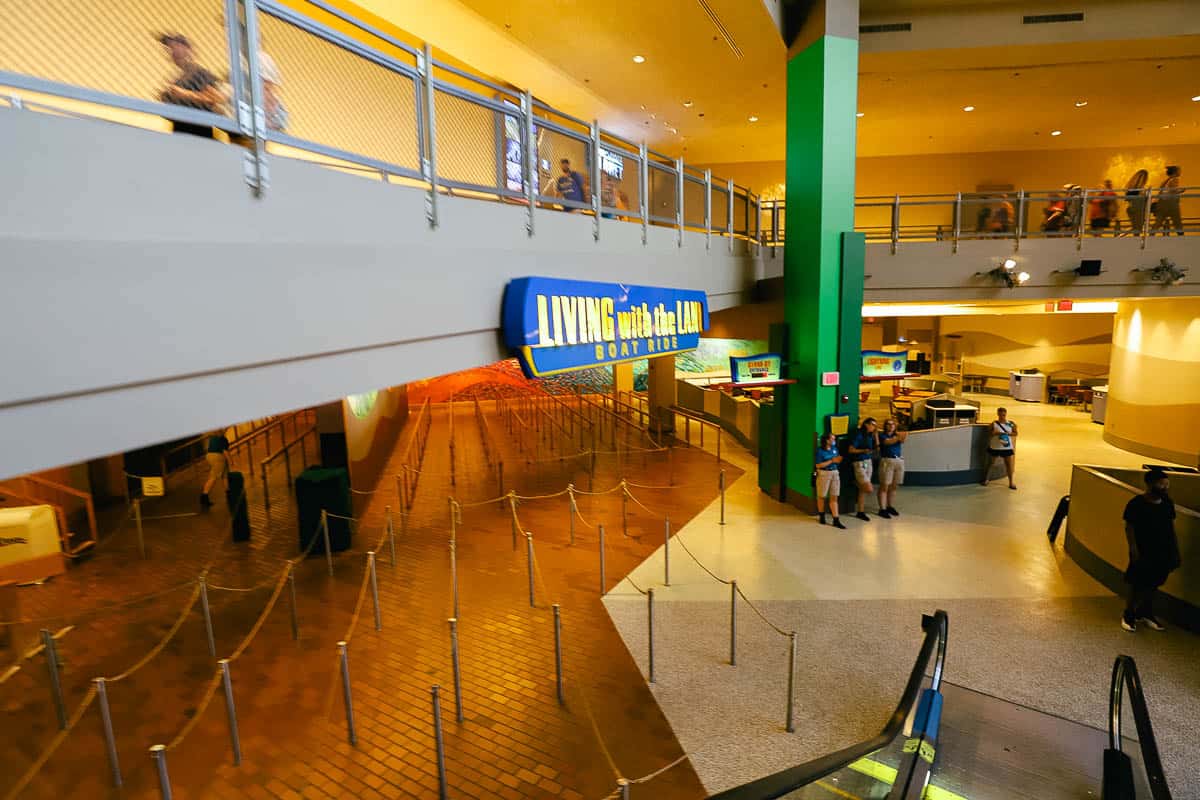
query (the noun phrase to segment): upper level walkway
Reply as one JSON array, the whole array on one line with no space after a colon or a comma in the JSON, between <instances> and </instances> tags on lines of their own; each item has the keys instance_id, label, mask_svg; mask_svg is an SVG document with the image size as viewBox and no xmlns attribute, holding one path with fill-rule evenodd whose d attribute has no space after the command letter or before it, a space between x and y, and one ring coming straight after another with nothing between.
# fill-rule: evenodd
<instances>
[{"instance_id":1,"label":"upper level walkway","mask_svg":"<svg viewBox=\"0 0 1200 800\"><path fill-rule=\"evenodd\" d=\"M776 257L784 213L741 187L541 103L531 93L474 73L320 2L249 1L184 0L167 8L116 11L114 25L100 26L58 1L31 8L0 31L0 260L13 271L0 336L12 343L0 399L0 476L49 467L360 391L491 362L503 356L497 311L508 279L537 274L703 289L714 311L748 301L759 280L781 276L784 258ZM1031 276L1011 294L1025 299L1185 294L1189 284L1161 285L1148 270L1161 262L1187 266L1196 237L1097 238L1080 233L1038 239L1027 234L1035 195L1026 195L1010 241L1004 230L970 239L961 222L976 212L981 198L925 199L861 200L857 222L868 234L867 301L993 298L1009 292L1003 262ZM1102 258L1101 276L1075 277L1081 258ZM1185 212L1184 233L1196 233L1195 214Z\"/></svg>"}]
</instances>

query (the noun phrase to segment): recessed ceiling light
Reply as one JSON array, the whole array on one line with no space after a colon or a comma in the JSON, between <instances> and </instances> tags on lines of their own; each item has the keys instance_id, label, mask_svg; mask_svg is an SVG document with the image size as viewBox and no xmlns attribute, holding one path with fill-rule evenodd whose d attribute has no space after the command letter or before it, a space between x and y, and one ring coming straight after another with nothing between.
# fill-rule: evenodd
<instances>
[{"instance_id":1,"label":"recessed ceiling light","mask_svg":"<svg viewBox=\"0 0 1200 800\"><path fill-rule=\"evenodd\" d=\"M1084 107L1088 105L1088 100L1079 100L1074 103L1076 108Z\"/></svg>"},{"instance_id":2,"label":"recessed ceiling light","mask_svg":"<svg viewBox=\"0 0 1200 800\"><path fill-rule=\"evenodd\" d=\"M1006 270L1010 270L1014 269L1017 265L1016 259L1009 258L1004 260L1003 265Z\"/></svg>"},{"instance_id":3,"label":"recessed ceiling light","mask_svg":"<svg viewBox=\"0 0 1200 800\"><path fill-rule=\"evenodd\" d=\"M757 122L759 118L756 116L751 115L748 119L749 122L753 123Z\"/></svg>"},{"instance_id":4,"label":"recessed ceiling light","mask_svg":"<svg viewBox=\"0 0 1200 800\"><path fill-rule=\"evenodd\" d=\"M1190 99L1194 102L1200 102L1200 95L1196 95Z\"/></svg>"},{"instance_id":5,"label":"recessed ceiling light","mask_svg":"<svg viewBox=\"0 0 1200 800\"><path fill-rule=\"evenodd\" d=\"M683 102L683 106L686 108L690 108L694 105L693 101L689 100L687 100Z\"/></svg>"},{"instance_id":6,"label":"recessed ceiling light","mask_svg":"<svg viewBox=\"0 0 1200 800\"><path fill-rule=\"evenodd\" d=\"M1062 135L1062 131L1060 130L1052 130L1050 133L1051 136L1055 136L1056 137Z\"/></svg>"},{"instance_id":7,"label":"recessed ceiling light","mask_svg":"<svg viewBox=\"0 0 1200 800\"><path fill-rule=\"evenodd\" d=\"M865 114L864 112L857 112L856 115L857 118L862 118L866 115Z\"/></svg>"},{"instance_id":8,"label":"recessed ceiling light","mask_svg":"<svg viewBox=\"0 0 1200 800\"><path fill-rule=\"evenodd\" d=\"M645 57L641 55L634 55L632 58L633 62L640 64L645 62Z\"/></svg>"},{"instance_id":9,"label":"recessed ceiling light","mask_svg":"<svg viewBox=\"0 0 1200 800\"><path fill-rule=\"evenodd\" d=\"M965 112L972 112L975 110L975 106L971 105L967 105L961 109Z\"/></svg>"}]
</instances>

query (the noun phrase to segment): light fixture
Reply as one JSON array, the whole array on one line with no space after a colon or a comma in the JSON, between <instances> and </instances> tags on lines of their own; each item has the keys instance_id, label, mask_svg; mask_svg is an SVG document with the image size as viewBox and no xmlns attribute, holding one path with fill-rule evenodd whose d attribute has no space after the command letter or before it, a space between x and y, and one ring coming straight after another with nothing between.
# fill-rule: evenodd
<instances>
[{"instance_id":1,"label":"light fixture","mask_svg":"<svg viewBox=\"0 0 1200 800\"><path fill-rule=\"evenodd\" d=\"M1080 108L1084 107L1088 105L1088 100L1079 100L1074 103L1076 108Z\"/></svg>"},{"instance_id":2,"label":"light fixture","mask_svg":"<svg viewBox=\"0 0 1200 800\"><path fill-rule=\"evenodd\" d=\"M757 116L751 115L748 119L749 122L754 123L758 121L759 119Z\"/></svg>"},{"instance_id":3,"label":"light fixture","mask_svg":"<svg viewBox=\"0 0 1200 800\"><path fill-rule=\"evenodd\" d=\"M864 112L857 112L856 115L857 118L862 118L866 115L865 114Z\"/></svg>"},{"instance_id":4,"label":"light fixture","mask_svg":"<svg viewBox=\"0 0 1200 800\"><path fill-rule=\"evenodd\" d=\"M1188 271L1187 267L1178 267L1174 262L1167 258L1161 258L1158 264L1150 268L1139 268L1131 271L1135 273L1149 273L1150 280L1167 286L1177 285L1182 282Z\"/></svg>"},{"instance_id":5,"label":"light fixture","mask_svg":"<svg viewBox=\"0 0 1200 800\"><path fill-rule=\"evenodd\" d=\"M1190 99L1194 102L1200 102L1200 95L1196 95Z\"/></svg>"},{"instance_id":6,"label":"light fixture","mask_svg":"<svg viewBox=\"0 0 1200 800\"><path fill-rule=\"evenodd\" d=\"M690 108L694 105L693 101L689 100L687 100L683 102L683 106L686 108Z\"/></svg>"},{"instance_id":7,"label":"light fixture","mask_svg":"<svg viewBox=\"0 0 1200 800\"><path fill-rule=\"evenodd\" d=\"M1018 273L1012 272L1017 263L1012 258L1004 260L1003 264L985 272L976 272L974 276L989 278L1003 284L1008 288L1015 288L1027 282L1031 277L1028 272L1023 271Z\"/></svg>"},{"instance_id":8,"label":"light fixture","mask_svg":"<svg viewBox=\"0 0 1200 800\"><path fill-rule=\"evenodd\" d=\"M639 54L632 57L633 62L640 64L645 62L645 57Z\"/></svg>"},{"instance_id":9,"label":"light fixture","mask_svg":"<svg viewBox=\"0 0 1200 800\"><path fill-rule=\"evenodd\" d=\"M972 112L975 110L975 106L971 105L967 105L961 109L965 112Z\"/></svg>"},{"instance_id":10,"label":"light fixture","mask_svg":"<svg viewBox=\"0 0 1200 800\"><path fill-rule=\"evenodd\" d=\"M1060 130L1052 130L1050 133L1051 136L1056 137L1062 135L1062 131Z\"/></svg>"}]
</instances>

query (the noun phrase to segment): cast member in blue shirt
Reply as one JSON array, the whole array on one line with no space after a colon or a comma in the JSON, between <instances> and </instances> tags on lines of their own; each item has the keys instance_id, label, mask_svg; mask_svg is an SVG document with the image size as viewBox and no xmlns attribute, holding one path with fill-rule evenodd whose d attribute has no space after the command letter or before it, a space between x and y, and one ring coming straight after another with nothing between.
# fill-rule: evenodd
<instances>
[{"instance_id":1,"label":"cast member in blue shirt","mask_svg":"<svg viewBox=\"0 0 1200 800\"><path fill-rule=\"evenodd\" d=\"M865 512L866 495L873 494L875 490L871 481L873 473L872 457L878 445L876 420L871 416L862 421L848 449L851 459L858 490L855 517L863 521L870 521L870 517Z\"/></svg>"},{"instance_id":2,"label":"cast member in blue shirt","mask_svg":"<svg viewBox=\"0 0 1200 800\"><path fill-rule=\"evenodd\" d=\"M904 481L904 463L901 453L902 443L906 440L907 432L899 430L896 419L889 419L884 422L879 438L880 451L879 484L878 499L880 516L886 518L900 515L893 505L899 485Z\"/></svg>"},{"instance_id":3,"label":"cast member in blue shirt","mask_svg":"<svg viewBox=\"0 0 1200 800\"><path fill-rule=\"evenodd\" d=\"M846 530L839 518L838 503L840 488L839 466L843 458L839 453L835 436L829 432L820 437L815 453L814 464L816 472L816 501L820 524L826 524L826 513L825 508L826 502L832 515L832 524L834 528Z\"/></svg>"}]
</instances>

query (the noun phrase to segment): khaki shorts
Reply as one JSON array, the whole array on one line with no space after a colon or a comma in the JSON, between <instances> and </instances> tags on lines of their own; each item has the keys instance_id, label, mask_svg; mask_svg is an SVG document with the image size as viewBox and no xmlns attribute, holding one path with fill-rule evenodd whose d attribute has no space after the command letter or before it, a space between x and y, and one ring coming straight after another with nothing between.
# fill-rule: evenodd
<instances>
[{"instance_id":1,"label":"khaki shorts","mask_svg":"<svg viewBox=\"0 0 1200 800\"><path fill-rule=\"evenodd\" d=\"M817 498L837 498L841 491L839 470L827 470L819 469L817 472L816 480Z\"/></svg>"},{"instance_id":2,"label":"khaki shorts","mask_svg":"<svg viewBox=\"0 0 1200 800\"><path fill-rule=\"evenodd\" d=\"M853 468L856 480L860 484L870 484L873 473L873 462L869 459L866 459L853 462Z\"/></svg>"},{"instance_id":3,"label":"khaki shorts","mask_svg":"<svg viewBox=\"0 0 1200 800\"><path fill-rule=\"evenodd\" d=\"M905 467L903 459L899 457L892 458L891 457L881 459L879 471L880 485L885 486L898 485L903 483Z\"/></svg>"},{"instance_id":4,"label":"khaki shorts","mask_svg":"<svg viewBox=\"0 0 1200 800\"><path fill-rule=\"evenodd\" d=\"M228 472L228 462L225 453L213 453L211 452L206 454L206 460L210 469L210 478L213 480L227 478Z\"/></svg>"}]
</instances>

